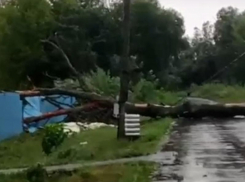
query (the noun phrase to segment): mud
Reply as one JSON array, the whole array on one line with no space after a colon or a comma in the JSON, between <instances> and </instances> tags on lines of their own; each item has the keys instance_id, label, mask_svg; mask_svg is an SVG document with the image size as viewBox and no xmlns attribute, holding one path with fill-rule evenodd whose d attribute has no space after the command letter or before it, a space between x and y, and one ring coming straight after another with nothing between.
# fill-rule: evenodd
<instances>
[{"instance_id":1,"label":"mud","mask_svg":"<svg viewBox=\"0 0 245 182\"><path fill-rule=\"evenodd\" d=\"M245 120L235 119L220 120L207 118L202 120L193 120L181 122L177 127L176 125L167 145L165 145L157 155L159 159L164 155L166 159L166 153L171 156L169 160L172 162L167 163L159 161L161 163L158 170L153 177L153 182L245 182Z\"/></svg>"}]
</instances>

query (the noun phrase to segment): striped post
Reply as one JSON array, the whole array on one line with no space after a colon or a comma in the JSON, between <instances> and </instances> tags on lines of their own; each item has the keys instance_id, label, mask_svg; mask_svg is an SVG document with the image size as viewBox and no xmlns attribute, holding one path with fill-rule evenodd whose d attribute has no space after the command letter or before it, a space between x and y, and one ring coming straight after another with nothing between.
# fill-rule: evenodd
<instances>
[{"instance_id":1,"label":"striped post","mask_svg":"<svg viewBox=\"0 0 245 182\"><path fill-rule=\"evenodd\" d=\"M138 114L125 114L125 135L129 137L139 137L140 135L140 115Z\"/></svg>"}]
</instances>

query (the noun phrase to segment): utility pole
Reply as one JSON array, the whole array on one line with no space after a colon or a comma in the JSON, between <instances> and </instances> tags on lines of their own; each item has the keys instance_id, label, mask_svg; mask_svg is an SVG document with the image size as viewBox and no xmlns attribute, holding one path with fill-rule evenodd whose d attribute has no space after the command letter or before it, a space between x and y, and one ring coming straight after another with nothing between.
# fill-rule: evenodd
<instances>
[{"instance_id":1,"label":"utility pole","mask_svg":"<svg viewBox=\"0 0 245 182\"><path fill-rule=\"evenodd\" d=\"M130 12L131 0L123 0L123 24L122 31L123 39L122 54L120 62L121 66L120 86L119 105L119 114L118 133L118 139L121 139L125 137L125 103L127 102L128 98L128 94L130 78L130 61L129 57L130 43Z\"/></svg>"}]
</instances>

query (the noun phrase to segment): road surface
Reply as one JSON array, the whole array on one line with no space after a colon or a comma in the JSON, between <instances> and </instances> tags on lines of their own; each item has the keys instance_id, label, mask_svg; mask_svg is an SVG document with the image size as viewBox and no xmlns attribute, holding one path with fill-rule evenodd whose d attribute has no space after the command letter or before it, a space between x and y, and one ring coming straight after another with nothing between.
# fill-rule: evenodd
<instances>
[{"instance_id":1,"label":"road surface","mask_svg":"<svg viewBox=\"0 0 245 182\"><path fill-rule=\"evenodd\" d=\"M154 182L245 182L245 120L238 119L222 120L222 121L215 119L202 119L204 120L183 122L177 126L175 128L167 145L164 146L162 150L158 155L166 156L165 152L170 153L172 152L172 156L175 158L173 163L169 164L162 162L158 171L154 174L153 179Z\"/></svg>"}]
</instances>

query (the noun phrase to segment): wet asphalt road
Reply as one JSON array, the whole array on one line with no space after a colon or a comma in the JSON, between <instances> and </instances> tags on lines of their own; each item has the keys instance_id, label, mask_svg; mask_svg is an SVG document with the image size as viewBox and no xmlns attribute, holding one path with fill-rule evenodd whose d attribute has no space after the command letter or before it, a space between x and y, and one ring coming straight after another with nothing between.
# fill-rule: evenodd
<instances>
[{"instance_id":1,"label":"wet asphalt road","mask_svg":"<svg viewBox=\"0 0 245 182\"><path fill-rule=\"evenodd\" d=\"M224 120L210 119L203 119L205 120L183 122L174 128L174 130L167 145L164 146L162 150L158 155L161 156L169 156L174 159L170 164L163 161L158 171L154 174L153 181L156 182L227 182L245 182L245 120L237 119Z\"/></svg>"}]
</instances>

